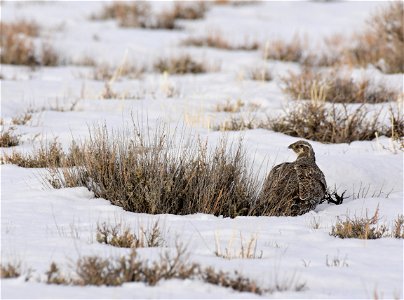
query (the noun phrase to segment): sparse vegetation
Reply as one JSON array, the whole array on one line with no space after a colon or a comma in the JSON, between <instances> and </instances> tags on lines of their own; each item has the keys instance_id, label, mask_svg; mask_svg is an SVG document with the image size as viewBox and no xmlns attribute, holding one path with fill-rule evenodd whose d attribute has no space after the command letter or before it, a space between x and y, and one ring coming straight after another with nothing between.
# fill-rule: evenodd
<instances>
[{"instance_id":1,"label":"sparse vegetation","mask_svg":"<svg viewBox=\"0 0 404 300\"><path fill-rule=\"evenodd\" d=\"M106 223L98 224L97 227L97 233L96 238L98 242L110 245L117 247L128 248L160 247L164 246L165 242L162 235L158 220L151 227L145 229L142 225L139 229L138 234L131 233L129 228L121 224L117 224L113 226Z\"/></svg>"},{"instance_id":2,"label":"sparse vegetation","mask_svg":"<svg viewBox=\"0 0 404 300\"><path fill-rule=\"evenodd\" d=\"M162 73L166 72L170 74L181 74L194 73L192 74L204 73L208 71L206 65L200 62L196 61L189 55L182 55L178 56L169 58L161 58L156 61L154 65L154 69L158 72Z\"/></svg>"},{"instance_id":3,"label":"sparse vegetation","mask_svg":"<svg viewBox=\"0 0 404 300\"><path fill-rule=\"evenodd\" d=\"M247 78L252 80L261 81L269 81L273 80L273 76L269 69L268 69L264 67L259 67L252 69L247 72Z\"/></svg>"},{"instance_id":4,"label":"sparse vegetation","mask_svg":"<svg viewBox=\"0 0 404 300\"><path fill-rule=\"evenodd\" d=\"M47 145L41 144L39 148L35 149L32 154L22 154L18 152L14 151L9 155L4 152L2 159L2 163L8 163L17 165L21 167L28 168L45 168L65 166L72 166L74 160L77 156L81 156L80 149L76 144L72 144L67 155L62 148L60 143L55 140L55 141Z\"/></svg>"},{"instance_id":5,"label":"sparse vegetation","mask_svg":"<svg viewBox=\"0 0 404 300\"><path fill-rule=\"evenodd\" d=\"M271 59L272 60L289 61L294 62L298 62L302 63L305 59L305 50L307 47L307 42L297 35L295 35L290 42L286 42L280 39L269 41L265 44L263 58L267 60Z\"/></svg>"},{"instance_id":6,"label":"sparse vegetation","mask_svg":"<svg viewBox=\"0 0 404 300\"><path fill-rule=\"evenodd\" d=\"M15 135L14 132L15 128L11 127L7 129L2 128L0 132L0 147L13 147L19 145L19 136Z\"/></svg>"},{"instance_id":7,"label":"sparse vegetation","mask_svg":"<svg viewBox=\"0 0 404 300\"><path fill-rule=\"evenodd\" d=\"M372 218L367 216L362 218L356 217L352 219L348 217L343 221L338 218L337 222L332 228L330 235L344 239L345 238L372 239L377 239L387 237L403 238L404 226L404 219L402 215L399 215L395 221L393 228L391 232L385 225L379 225L379 208L378 206Z\"/></svg>"},{"instance_id":8,"label":"sparse vegetation","mask_svg":"<svg viewBox=\"0 0 404 300\"><path fill-rule=\"evenodd\" d=\"M4 279L7 278L15 278L20 276L21 274L21 264L18 262L10 262L4 265L2 263L0 266L0 278Z\"/></svg>"},{"instance_id":9,"label":"sparse vegetation","mask_svg":"<svg viewBox=\"0 0 404 300\"><path fill-rule=\"evenodd\" d=\"M267 122L264 122L259 126L265 128L293 136L328 143L348 143L359 140L371 140L375 138L376 131L384 135L385 130L379 121L379 112L370 117L368 110L363 105L350 111L346 105L338 106L336 104L328 105L320 101L305 101L299 105L295 105L282 116L272 118L268 118Z\"/></svg>"},{"instance_id":10,"label":"sparse vegetation","mask_svg":"<svg viewBox=\"0 0 404 300\"><path fill-rule=\"evenodd\" d=\"M398 97L398 92L390 89L381 83L376 84L367 78L363 78L355 82L350 76L341 74L337 69L330 72L321 72L306 68L299 74L290 72L289 75L282 78L283 87L283 91L289 95L293 99L302 99L323 100L336 103L379 103L395 101Z\"/></svg>"},{"instance_id":11,"label":"sparse vegetation","mask_svg":"<svg viewBox=\"0 0 404 300\"><path fill-rule=\"evenodd\" d=\"M0 45L2 49L0 59L2 64L25 65L33 67L38 65L49 66L53 66L57 65L59 61L59 57L55 50L47 43L42 43L40 48L35 47L32 37L39 37L39 25L33 21L21 20L9 23L1 22L0 24L1 36L0 41Z\"/></svg>"},{"instance_id":12,"label":"sparse vegetation","mask_svg":"<svg viewBox=\"0 0 404 300\"><path fill-rule=\"evenodd\" d=\"M257 235L251 235L248 241L244 241L241 232L240 233L239 242L239 246L233 246L236 237L233 235L228 242L228 244L224 251L221 249L219 236L217 232L215 232L215 245L216 249L215 251L215 255L226 259L233 259L237 258L246 259L258 259L262 258L263 252L257 250Z\"/></svg>"},{"instance_id":13,"label":"sparse vegetation","mask_svg":"<svg viewBox=\"0 0 404 300\"><path fill-rule=\"evenodd\" d=\"M11 123L14 125L25 125L32 120L32 112L28 111L26 111L26 112L22 114L12 118Z\"/></svg>"},{"instance_id":14,"label":"sparse vegetation","mask_svg":"<svg viewBox=\"0 0 404 300\"><path fill-rule=\"evenodd\" d=\"M210 32L207 36L203 37L190 37L186 39L182 42L182 45L186 46L205 47L209 47L227 50L247 51L251 51L256 50L260 47L259 43L255 41L252 42L247 40L242 44L233 44L223 37L223 34L217 31L215 32Z\"/></svg>"},{"instance_id":15,"label":"sparse vegetation","mask_svg":"<svg viewBox=\"0 0 404 300\"><path fill-rule=\"evenodd\" d=\"M259 294L288 291L288 290L299 291L305 289L305 283L297 281L293 278L286 280L282 283L276 282L272 287L262 288L253 280L238 273L237 271L233 274L228 272L218 271L211 267L204 268L199 264L190 262L186 250L183 246L176 244L176 255L170 255L168 251L161 255L159 259L151 263L138 257L136 249L132 249L131 254L117 258L104 258L97 256L86 256L79 259L75 266L75 277L65 277L60 274L58 268L54 262L47 273L48 278L46 283L55 284L89 285L102 286L100 285L112 286L119 286L127 282L143 282L148 285L153 286L157 284L162 280L181 279L200 280L207 283L223 287L232 289L239 292L247 292Z\"/></svg>"},{"instance_id":16,"label":"sparse vegetation","mask_svg":"<svg viewBox=\"0 0 404 300\"><path fill-rule=\"evenodd\" d=\"M90 78L95 80L104 81L115 81L120 78L124 77L128 79L139 79L145 71L145 66L139 66L134 64L126 63L125 63L117 67L113 67L107 64L101 64L94 67Z\"/></svg>"},{"instance_id":17,"label":"sparse vegetation","mask_svg":"<svg viewBox=\"0 0 404 300\"><path fill-rule=\"evenodd\" d=\"M326 254L326 266L329 267L347 267L349 266L347 262L347 257L345 256L342 260L338 255L334 256L331 260Z\"/></svg>"},{"instance_id":18,"label":"sparse vegetation","mask_svg":"<svg viewBox=\"0 0 404 300\"><path fill-rule=\"evenodd\" d=\"M385 73L404 73L404 57L402 49L404 48L404 4L400 1L392 1L389 5L381 9L370 17L367 22L363 31L357 32L351 37L347 39L340 35L336 35L326 38L324 41L325 50L321 54L315 53L311 53L309 59L304 63L320 66L332 66L344 64L345 65L366 67L369 65L373 65Z\"/></svg>"},{"instance_id":19,"label":"sparse vegetation","mask_svg":"<svg viewBox=\"0 0 404 300\"><path fill-rule=\"evenodd\" d=\"M175 2L172 8L158 13L153 12L149 4L145 1L138 1L134 2L115 2L104 7L100 14L91 16L91 19L96 20L116 19L120 27L130 27L150 29L179 29L175 21L178 19L184 19L191 20L203 18L207 9L207 7L205 3L201 1L197 2Z\"/></svg>"},{"instance_id":20,"label":"sparse vegetation","mask_svg":"<svg viewBox=\"0 0 404 300\"><path fill-rule=\"evenodd\" d=\"M174 144L174 137L161 129L153 133L144 134L135 124L131 136L116 134L112 139L105 128L99 128L94 131L91 138L80 149L85 154L73 156L71 165L80 166L80 168L64 168L51 170L52 180L56 178L61 187L84 186L94 192L95 196L110 200L112 204L120 206L129 211L155 214L159 213L188 214L200 212L233 217L247 214L255 199L257 187L256 179L247 167L245 153L240 144L231 148L223 141L213 150L209 151L206 143L192 138L179 145Z\"/></svg>"}]
</instances>

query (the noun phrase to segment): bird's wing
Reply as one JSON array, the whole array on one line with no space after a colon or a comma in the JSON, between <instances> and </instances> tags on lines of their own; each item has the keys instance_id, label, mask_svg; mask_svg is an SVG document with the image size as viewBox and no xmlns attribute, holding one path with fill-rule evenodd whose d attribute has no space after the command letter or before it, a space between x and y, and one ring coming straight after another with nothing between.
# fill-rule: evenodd
<instances>
[{"instance_id":1,"label":"bird's wing","mask_svg":"<svg viewBox=\"0 0 404 300\"><path fill-rule=\"evenodd\" d=\"M290 168L291 163L283 163L278 165L277 165L271 170L266 179L265 184L266 188L271 189L279 185L279 182L283 180L283 178L287 175L288 171Z\"/></svg>"},{"instance_id":2,"label":"bird's wing","mask_svg":"<svg viewBox=\"0 0 404 300\"><path fill-rule=\"evenodd\" d=\"M302 164L300 165L296 165L295 168L299 184L299 198L303 201L312 200L316 201L320 198L322 198L325 192L326 188L326 184L324 176L319 168L315 165L308 165Z\"/></svg>"}]
</instances>

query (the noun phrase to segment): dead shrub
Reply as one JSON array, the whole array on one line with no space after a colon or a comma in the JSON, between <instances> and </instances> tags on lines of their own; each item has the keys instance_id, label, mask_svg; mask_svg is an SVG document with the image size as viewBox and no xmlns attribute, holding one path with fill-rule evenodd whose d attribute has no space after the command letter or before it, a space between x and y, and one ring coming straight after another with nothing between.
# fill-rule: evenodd
<instances>
[{"instance_id":1,"label":"dead shrub","mask_svg":"<svg viewBox=\"0 0 404 300\"><path fill-rule=\"evenodd\" d=\"M267 288L262 288L253 280L238 273L237 271L232 274L228 272L218 271L211 267L203 268L199 264L190 262L185 247L178 244L176 246L176 253L172 255L167 251L160 255L159 259L151 263L138 257L136 249L132 249L129 255L118 258L102 258L98 256L86 256L79 259L75 266L75 277L66 279L48 280L48 283L81 285L110 286L119 286L127 282L143 282L148 285L154 286L162 280L178 279L199 280L211 284L235 290L241 292L249 292L257 294L279 292L291 290L300 291L304 289L305 283L295 282L294 277L286 280L281 284L276 282L273 287ZM54 275L58 271L47 272ZM50 270L55 270L55 266L51 266Z\"/></svg>"},{"instance_id":2,"label":"dead shrub","mask_svg":"<svg viewBox=\"0 0 404 300\"><path fill-rule=\"evenodd\" d=\"M271 72L266 68L257 67L257 68L252 69L247 72L247 78L257 81L269 81L273 80L273 76Z\"/></svg>"},{"instance_id":3,"label":"dead shrub","mask_svg":"<svg viewBox=\"0 0 404 300\"><path fill-rule=\"evenodd\" d=\"M392 232L392 236L395 238L404 239L404 215L400 214L394 222L394 226Z\"/></svg>"},{"instance_id":4,"label":"dead shrub","mask_svg":"<svg viewBox=\"0 0 404 300\"><path fill-rule=\"evenodd\" d=\"M257 251L257 241L258 239L256 234L250 236L249 240L245 241L244 240L242 235L240 231L239 246L233 246L234 242L236 238L234 235L229 239L227 247L222 251L218 234L219 233L215 232L215 255L227 259L240 259L238 258L247 259L262 259L263 251Z\"/></svg>"},{"instance_id":5,"label":"dead shrub","mask_svg":"<svg viewBox=\"0 0 404 300\"><path fill-rule=\"evenodd\" d=\"M305 49L307 49L307 42L297 35L295 35L291 41L287 42L283 40L277 39L270 41L265 44L263 58L267 60L275 60L297 62L304 62L305 56Z\"/></svg>"},{"instance_id":6,"label":"dead shrub","mask_svg":"<svg viewBox=\"0 0 404 300\"><path fill-rule=\"evenodd\" d=\"M356 42L354 47L346 49L346 53L347 59L351 64L365 66L368 64L373 64L385 73L404 73L404 54L402 49L404 49L404 4L400 1L393 1L385 8L381 9L368 20L367 27L364 32L356 34Z\"/></svg>"},{"instance_id":7,"label":"dead shrub","mask_svg":"<svg viewBox=\"0 0 404 300\"><path fill-rule=\"evenodd\" d=\"M377 239L388 236L389 234L388 228L384 225L378 226L379 218L378 216L379 210L378 206L373 216L369 218L368 216L361 218L356 217L352 219L348 217L342 222L339 218L336 224L332 228L330 235L344 239L345 238L371 239Z\"/></svg>"},{"instance_id":8,"label":"dead shrub","mask_svg":"<svg viewBox=\"0 0 404 300\"><path fill-rule=\"evenodd\" d=\"M245 153L240 144L236 146L228 147L226 142L222 141L214 150L208 151L207 144L191 137L178 145L173 144L175 139L161 128L154 133L150 132L144 134L135 124L131 135L116 134L113 138L109 135L105 127L96 129L89 140L82 146L83 156L73 156L72 165L81 167L73 168L52 169L50 174L59 180L61 187L84 186L94 192L95 196L107 199L113 204L120 206L129 211L156 214L164 213L179 214L192 214L197 212L234 217L240 215L246 215L255 200L257 185L256 178L247 167Z\"/></svg>"},{"instance_id":9,"label":"dead shrub","mask_svg":"<svg viewBox=\"0 0 404 300\"><path fill-rule=\"evenodd\" d=\"M242 44L233 44L223 37L223 34L217 31L215 32L210 32L207 36L203 37L190 37L186 39L182 42L182 45L186 46L205 47L209 47L227 50L244 51L250 51L257 50L261 45L257 42L251 42L247 40Z\"/></svg>"},{"instance_id":10,"label":"dead shrub","mask_svg":"<svg viewBox=\"0 0 404 300\"><path fill-rule=\"evenodd\" d=\"M21 264L18 262L14 262L12 263L8 263L5 265L1 264L0 267L0 278L4 279L7 278L15 278L20 276L21 274Z\"/></svg>"},{"instance_id":11,"label":"dead shrub","mask_svg":"<svg viewBox=\"0 0 404 300\"><path fill-rule=\"evenodd\" d=\"M173 7L175 19L181 19L190 20L203 19L207 10L207 4L203 1L194 1L188 2L176 1L174 4L174 9Z\"/></svg>"},{"instance_id":12,"label":"dead shrub","mask_svg":"<svg viewBox=\"0 0 404 300\"><path fill-rule=\"evenodd\" d=\"M365 29L354 34L349 38L344 38L340 35L334 35L324 40L324 50L321 54L315 53L311 53L309 59L304 62L311 65L324 66L332 66L344 64L366 67L371 64L385 73L404 73L404 54L402 50L404 46L404 7L402 1L392 1L389 5L381 9L370 17L365 24Z\"/></svg>"},{"instance_id":13,"label":"dead shrub","mask_svg":"<svg viewBox=\"0 0 404 300\"><path fill-rule=\"evenodd\" d=\"M339 105L334 104L328 105L323 102L311 101L306 101L295 105L282 116L278 117L268 118L267 122L262 122L258 127L265 128L288 135L326 143L350 143L354 141L371 140L375 138L375 133L379 133L384 134L386 129L379 122L379 113L369 117L369 112L363 105L349 112L347 105Z\"/></svg>"},{"instance_id":14,"label":"dead shrub","mask_svg":"<svg viewBox=\"0 0 404 300\"><path fill-rule=\"evenodd\" d=\"M256 122L255 117L249 114L248 115L242 114L236 114L238 115L233 115L219 124L215 126L212 127L212 130L219 131L238 131L254 129L258 127L259 122Z\"/></svg>"},{"instance_id":15,"label":"dead shrub","mask_svg":"<svg viewBox=\"0 0 404 300\"><path fill-rule=\"evenodd\" d=\"M0 147L13 147L19 145L19 136L15 135L14 132L15 128L11 127L7 129L2 128L0 132Z\"/></svg>"},{"instance_id":16,"label":"dead shrub","mask_svg":"<svg viewBox=\"0 0 404 300\"><path fill-rule=\"evenodd\" d=\"M32 112L28 111L27 111L22 114L12 118L11 123L14 125L25 125L32 120L32 116L33 116Z\"/></svg>"},{"instance_id":17,"label":"dead shrub","mask_svg":"<svg viewBox=\"0 0 404 300\"><path fill-rule=\"evenodd\" d=\"M92 74L90 75L91 79L95 80L104 81L114 81L118 80L123 77L130 79L139 79L146 70L145 66L139 66L135 64L131 64L126 62L120 66L114 67L107 64L103 64L97 65L93 68Z\"/></svg>"},{"instance_id":18,"label":"dead shrub","mask_svg":"<svg viewBox=\"0 0 404 300\"><path fill-rule=\"evenodd\" d=\"M184 74L191 73L195 74L207 72L207 68L205 64L194 60L190 55L183 55L175 57L167 58L162 58L158 59L154 65L154 69L158 72L162 73L166 72L170 74Z\"/></svg>"},{"instance_id":19,"label":"dead shrub","mask_svg":"<svg viewBox=\"0 0 404 300\"><path fill-rule=\"evenodd\" d=\"M63 285L70 283L70 279L67 278L61 274L59 268L55 262L52 262L50 266L48 271L45 273L47 277L46 283L48 284L52 284Z\"/></svg>"},{"instance_id":20,"label":"dead shrub","mask_svg":"<svg viewBox=\"0 0 404 300\"><path fill-rule=\"evenodd\" d=\"M175 23L176 15L176 11L174 10L164 11L158 14L153 14L150 5L145 1L136 1L134 2L114 2L111 4L105 6L100 14L91 16L91 19L96 20L116 19L120 27L127 27L151 29L173 29L177 28Z\"/></svg>"},{"instance_id":21,"label":"dead shrub","mask_svg":"<svg viewBox=\"0 0 404 300\"><path fill-rule=\"evenodd\" d=\"M131 233L129 228L121 224L117 224L114 226L106 224L105 222L101 224L97 224L97 231L96 240L100 243L111 245L116 247L129 248L161 247L165 245L165 242L162 236L158 220L149 228L144 229L144 226L141 226L137 235L133 233Z\"/></svg>"},{"instance_id":22,"label":"dead shrub","mask_svg":"<svg viewBox=\"0 0 404 300\"><path fill-rule=\"evenodd\" d=\"M395 101L398 97L398 92L388 88L384 84L380 83L376 84L367 78L363 78L355 82L351 77L346 74L342 74L336 69L329 72L320 72L306 67L299 75L291 72L286 76L281 79L284 86L283 91L289 95L293 99L302 99L323 100L336 103L379 103Z\"/></svg>"},{"instance_id":23,"label":"dead shrub","mask_svg":"<svg viewBox=\"0 0 404 300\"><path fill-rule=\"evenodd\" d=\"M33 67L39 65L50 66L54 66L58 64L59 60L58 54L56 52L49 44L43 43L40 49L36 49L33 42L32 37L37 37L39 34L39 25L33 21L28 21L23 20L10 23L0 22L1 32L0 45L2 49L0 57L1 64L25 65Z\"/></svg>"},{"instance_id":24,"label":"dead shrub","mask_svg":"<svg viewBox=\"0 0 404 300\"><path fill-rule=\"evenodd\" d=\"M81 151L77 145L73 143L70 147L68 154L65 153L62 148L60 143L55 140L55 141L47 145L41 144L39 148L35 149L32 154L22 154L18 152L14 151L9 155L4 152L2 159L2 163L6 163L13 164L26 168L46 168L66 166L72 166L73 161L76 156L81 156L80 150Z\"/></svg>"},{"instance_id":25,"label":"dead shrub","mask_svg":"<svg viewBox=\"0 0 404 300\"><path fill-rule=\"evenodd\" d=\"M244 102L240 99L238 99L234 102L229 101L231 100L226 100L226 102L222 104L217 104L216 109L217 112L230 112L234 113L236 112L240 112L241 108L242 108L245 106L245 102Z\"/></svg>"}]
</instances>

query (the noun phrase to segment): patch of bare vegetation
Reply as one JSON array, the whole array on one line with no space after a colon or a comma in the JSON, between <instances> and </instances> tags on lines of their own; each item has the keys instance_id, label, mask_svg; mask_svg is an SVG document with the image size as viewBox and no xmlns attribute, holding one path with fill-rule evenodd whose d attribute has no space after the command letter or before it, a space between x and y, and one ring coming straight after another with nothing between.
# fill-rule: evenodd
<instances>
[{"instance_id":1,"label":"patch of bare vegetation","mask_svg":"<svg viewBox=\"0 0 404 300\"><path fill-rule=\"evenodd\" d=\"M263 252L257 250L257 239L258 241L257 235L251 235L248 240L244 240L240 231L239 244L235 245L235 241L237 238L233 235L229 240L226 248L223 251L220 245L220 240L219 236L217 232L215 232L215 255L227 259L262 259Z\"/></svg>"},{"instance_id":2,"label":"patch of bare vegetation","mask_svg":"<svg viewBox=\"0 0 404 300\"><path fill-rule=\"evenodd\" d=\"M8 23L4 22L0 23L1 36L0 41L1 51L0 60L2 64L25 65L33 67L38 65L47 66L53 66L57 65L59 61L59 57L55 50L47 43L42 43L39 48L35 46L32 37L38 37L39 33L39 25L33 21L22 20Z\"/></svg>"},{"instance_id":3,"label":"patch of bare vegetation","mask_svg":"<svg viewBox=\"0 0 404 300\"><path fill-rule=\"evenodd\" d=\"M306 58L307 41L297 35L295 35L292 40L287 42L281 39L277 39L269 41L265 44L263 58L267 60L275 60L296 62L303 63Z\"/></svg>"},{"instance_id":4,"label":"patch of bare vegetation","mask_svg":"<svg viewBox=\"0 0 404 300\"><path fill-rule=\"evenodd\" d=\"M97 229L96 240L100 243L111 245L116 247L129 248L161 247L165 246L165 243L160 227L158 220L151 227L147 228L141 226L137 234L132 233L130 229L122 224L111 225L106 223L98 224Z\"/></svg>"},{"instance_id":5,"label":"patch of bare vegetation","mask_svg":"<svg viewBox=\"0 0 404 300\"><path fill-rule=\"evenodd\" d=\"M19 136L17 136L14 132L15 128L11 127L7 129L2 128L0 132L0 147L13 147L19 145Z\"/></svg>"},{"instance_id":6,"label":"patch of bare vegetation","mask_svg":"<svg viewBox=\"0 0 404 300\"><path fill-rule=\"evenodd\" d=\"M250 69L247 73L247 78L252 80L259 81L269 81L273 80L273 76L271 72L268 68L262 67L255 67L257 68Z\"/></svg>"},{"instance_id":7,"label":"patch of bare vegetation","mask_svg":"<svg viewBox=\"0 0 404 300\"><path fill-rule=\"evenodd\" d=\"M327 72L322 72L307 68L305 68L301 73L297 74L290 72L289 75L282 78L283 87L283 91L289 95L293 99L318 99L336 103L379 103L396 101L398 98L398 92L389 88L381 83L376 84L368 78L364 78L355 81L347 74L342 74L337 69Z\"/></svg>"},{"instance_id":8,"label":"patch of bare vegetation","mask_svg":"<svg viewBox=\"0 0 404 300\"><path fill-rule=\"evenodd\" d=\"M131 136L116 134L112 138L105 128L99 128L94 131L91 138L81 148L83 155L73 157L72 164L81 168L69 168L55 169L51 171L53 181L57 178L58 187L84 186L95 193L95 197L101 197L109 200L112 204L120 206L129 211L156 214L162 213L183 214L204 213L234 217L240 215L247 215L255 200L257 188L256 178L247 167L245 153L240 144L229 147L223 140L215 149L209 150L206 143L191 137L178 145L174 145L174 137L161 129L153 133L143 134L135 124Z\"/></svg>"},{"instance_id":9,"label":"patch of bare vegetation","mask_svg":"<svg viewBox=\"0 0 404 300\"><path fill-rule=\"evenodd\" d=\"M152 263L139 257L135 248L128 255L117 258L104 258L97 256L84 256L77 261L74 267L74 276L70 275L66 276L62 276L56 263L52 263L47 274L49 284L64 284L85 286L88 285L100 286L104 285L109 286L119 286L128 282L142 282L150 286L154 286L163 280L178 279L199 280L214 285L226 288L230 288L235 291L242 292L248 292L260 295L286 291L301 291L305 289L305 284L292 278L286 280L282 283L277 282L271 287L260 287L255 281L236 272L232 273L228 272L218 271L211 267L203 267L199 264L195 263L189 261L189 256L183 246L177 244L175 254L171 254L167 251L160 255L160 258Z\"/></svg>"},{"instance_id":10,"label":"patch of bare vegetation","mask_svg":"<svg viewBox=\"0 0 404 300\"><path fill-rule=\"evenodd\" d=\"M114 67L107 64L102 64L96 65L93 69L92 73L90 74L90 78L94 80L105 81L114 81L118 80L123 77L129 79L139 79L147 69L143 66L136 65L136 64L125 63L117 67Z\"/></svg>"},{"instance_id":11,"label":"patch of bare vegetation","mask_svg":"<svg viewBox=\"0 0 404 300\"><path fill-rule=\"evenodd\" d=\"M158 72L162 73L166 72L170 74L185 74L190 73L195 74L204 73L208 71L206 64L195 60L189 55L182 55L180 56L176 56L168 58L161 58L156 61L154 65L154 69Z\"/></svg>"},{"instance_id":12,"label":"patch of bare vegetation","mask_svg":"<svg viewBox=\"0 0 404 300\"><path fill-rule=\"evenodd\" d=\"M224 5L239 6L252 5L261 3L259 2L261 1L253 0L214 0L213 3L217 5Z\"/></svg>"},{"instance_id":13,"label":"patch of bare vegetation","mask_svg":"<svg viewBox=\"0 0 404 300\"><path fill-rule=\"evenodd\" d=\"M333 225L331 230L330 235L344 239L345 238L370 239L377 239L385 237L403 238L404 228L404 219L403 215L399 215L395 221L391 232L386 225L379 225L379 210L378 206L372 218L367 216L362 218L357 217L353 218L346 217L346 219L342 220L338 219L335 225Z\"/></svg>"},{"instance_id":14,"label":"patch of bare vegetation","mask_svg":"<svg viewBox=\"0 0 404 300\"><path fill-rule=\"evenodd\" d=\"M238 115L233 115L219 124L214 126L212 126L212 130L221 131L238 131L254 129L258 127L259 122L256 122L256 120L254 116L249 114L236 114Z\"/></svg>"},{"instance_id":15,"label":"patch of bare vegetation","mask_svg":"<svg viewBox=\"0 0 404 300\"><path fill-rule=\"evenodd\" d=\"M72 144L69 150L68 154L63 151L61 144L56 141L52 142L47 145L41 144L39 148L35 149L32 154L25 154L14 151L11 154L3 153L1 161L2 163L13 164L26 168L45 168L65 166L71 166L76 156L81 156L80 150L76 144Z\"/></svg>"},{"instance_id":16,"label":"patch of bare vegetation","mask_svg":"<svg viewBox=\"0 0 404 300\"><path fill-rule=\"evenodd\" d=\"M12 118L11 123L14 125L25 125L32 120L32 117L33 115L31 111L24 112L24 113Z\"/></svg>"},{"instance_id":17,"label":"patch of bare vegetation","mask_svg":"<svg viewBox=\"0 0 404 300\"><path fill-rule=\"evenodd\" d=\"M149 29L167 29L171 30L181 28L176 24L176 20L180 19L193 20L203 18L207 9L207 4L201 1L195 2L175 2L171 8L157 13L153 11L149 3L145 1L137 1L135 2L115 2L104 7L101 13L91 16L91 19L96 20L116 19L120 27L129 27Z\"/></svg>"},{"instance_id":18,"label":"patch of bare vegetation","mask_svg":"<svg viewBox=\"0 0 404 300\"><path fill-rule=\"evenodd\" d=\"M243 44L234 44L230 42L225 38L224 38L222 33L215 31L217 32L210 32L207 36L203 37L190 37L186 39L181 44L185 46L204 47L209 47L227 50L253 51L259 49L260 45L257 41L250 41L246 40Z\"/></svg>"},{"instance_id":19,"label":"patch of bare vegetation","mask_svg":"<svg viewBox=\"0 0 404 300\"><path fill-rule=\"evenodd\" d=\"M15 262L11 263L11 262L4 265L2 263L0 266L0 278L4 279L9 278L15 278L20 276L21 274L21 265L19 262Z\"/></svg>"},{"instance_id":20,"label":"patch of bare vegetation","mask_svg":"<svg viewBox=\"0 0 404 300\"><path fill-rule=\"evenodd\" d=\"M404 55L402 50L404 47L404 4L400 1L392 1L369 18L363 31L355 33L352 37L346 39L339 35L335 35L328 38L324 41L325 49L321 55L312 53L308 63L312 65L329 66L344 64L354 66L364 66L373 65L385 73L404 73Z\"/></svg>"},{"instance_id":21,"label":"patch of bare vegetation","mask_svg":"<svg viewBox=\"0 0 404 300\"><path fill-rule=\"evenodd\" d=\"M373 140L376 136L376 132L383 136L388 131L386 127L380 123L379 117L379 113L371 115L364 105L350 111L346 105L335 105L337 104L328 105L323 102L313 101L307 101L291 107L283 116L271 118L268 118L267 122L263 122L258 126L289 135L326 143L349 143L354 141L367 140Z\"/></svg>"}]
</instances>

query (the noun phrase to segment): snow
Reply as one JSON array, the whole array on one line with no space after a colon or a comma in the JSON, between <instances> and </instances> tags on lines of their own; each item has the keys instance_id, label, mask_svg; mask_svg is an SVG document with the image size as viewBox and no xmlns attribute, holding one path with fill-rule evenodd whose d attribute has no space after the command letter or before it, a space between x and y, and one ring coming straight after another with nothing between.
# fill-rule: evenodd
<instances>
[{"instance_id":1,"label":"snow","mask_svg":"<svg viewBox=\"0 0 404 300\"><path fill-rule=\"evenodd\" d=\"M44 169L26 169L11 165L1 165L1 263L21 261L26 272L31 268L32 278L26 282L24 277L1 280L1 298L273 298L371 298L375 291L386 298L403 297L403 241L391 238L375 240L340 239L328 235L338 217L372 215L378 206L381 223L391 227L396 216L403 213L403 154L391 150L390 139L381 137L372 141L333 145L312 142L319 167L323 170L329 186L348 193L350 197L340 206L321 204L313 211L298 217L239 217L232 219L199 214L185 216L137 214L125 211L103 199L97 199L86 188L50 189L43 185ZM109 129L127 127L133 115L148 121L147 126L154 128L163 122L173 126L184 123L192 132L206 138L213 146L224 134L209 130L208 126L226 118L226 114L215 112L215 106L228 100L241 99L247 103L258 103L265 114L277 115L290 103L279 88L279 78L289 70L298 71L298 64L273 61L263 62L261 52L230 51L178 46L189 35L202 35L208 30L218 30L235 43L248 37L252 39L281 38L290 40L297 31L315 40L339 32L346 35L359 28L376 8L386 4L379 2L268 2L238 7L216 6L211 9L204 20L182 22L186 30L179 31L122 29L113 21L91 21L87 18L101 9L105 2L62 2L2 2L1 17L4 21L24 18L37 20L44 28L44 36L68 61L90 56L98 62L121 63L126 53L128 61L143 63L150 66L155 58L188 53L213 65L221 65L220 70L202 75L165 76L151 72L137 80L120 79L112 84L113 90L141 93L140 100L99 100L105 83L87 78L91 68L74 66L63 66L32 69L7 65L1 65L1 116L7 125L14 116L24 113L28 107L44 110L34 114L33 120L26 126L15 126L24 143L14 150L29 152L42 141L57 140L67 147L72 138L80 139L88 136L90 127L96 124L106 124ZM224 271L237 270L265 287L294 276L308 287L303 291L289 291L260 295L242 293L192 280L167 280L152 288L142 283L130 283L117 287L83 287L50 285L40 282L52 261L56 262L68 273L70 265L80 257L95 254L106 257L115 257L129 251L97 243L95 237L97 223L123 221L136 231L141 224L150 224L159 219L170 250L174 245L177 237L188 245L191 260ZM295 155L286 147L297 139L261 128L242 132L229 132L225 134L231 141L242 137L254 169L258 172L262 163L261 177L274 164L295 159ZM240 234L244 240L257 235L257 251L262 251L262 258L229 260L215 256L217 238L223 251L233 239L233 247L240 248ZM268 83L254 82L243 78L242 74L253 66L266 66L276 75L275 80ZM378 80L385 80L389 85L402 88L402 74L385 75L369 67L365 70L352 70L358 76L366 73ZM140 257L154 259L163 249L145 249L139 249ZM179 95L168 99L163 92L166 83L178 87ZM51 110L56 105L67 107L79 98L76 110L63 112ZM327 258L345 260L348 266L330 267L326 265ZM319 229L312 229L313 219L320 223ZM158 10L163 3L153 2ZM8 154L12 149L3 148Z\"/></svg>"}]
</instances>

